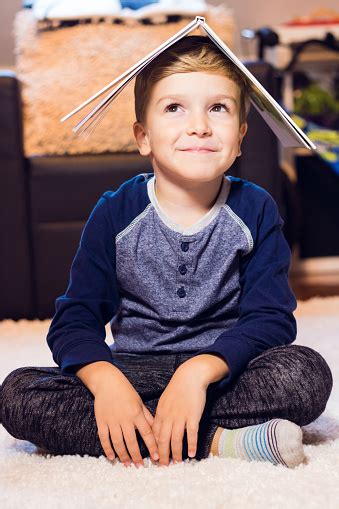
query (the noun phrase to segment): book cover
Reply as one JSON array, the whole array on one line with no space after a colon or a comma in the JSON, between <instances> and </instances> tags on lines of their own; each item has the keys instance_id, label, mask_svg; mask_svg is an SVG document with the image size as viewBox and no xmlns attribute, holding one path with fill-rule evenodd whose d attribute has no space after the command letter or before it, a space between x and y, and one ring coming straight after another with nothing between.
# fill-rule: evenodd
<instances>
[{"instance_id":1,"label":"book cover","mask_svg":"<svg viewBox=\"0 0 339 509\"><path fill-rule=\"evenodd\" d=\"M112 102L138 73L142 71L152 60L169 47L198 27L203 35L207 35L218 48L222 52L230 59L243 75L248 85L251 104L253 105L278 138L284 147L301 147L315 150L316 146L296 124L279 104L260 83L230 49L207 24L204 17L196 15L195 19L147 55L137 62L130 68L61 119L62 122L68 119L109 90L112 90L72 129L76 133L81 134L94 128L106 112Z\"/></svg>"}]
</instances>

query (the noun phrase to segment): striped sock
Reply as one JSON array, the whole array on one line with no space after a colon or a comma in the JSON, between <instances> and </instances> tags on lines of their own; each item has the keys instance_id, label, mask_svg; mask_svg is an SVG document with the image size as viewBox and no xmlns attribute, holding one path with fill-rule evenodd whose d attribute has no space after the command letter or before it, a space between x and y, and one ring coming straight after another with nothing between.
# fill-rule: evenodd
<instances>
[{"instance_id":1,"label":"striped sock","mask_svg":"<svg viewBox=\"0 0 339 509\"><path fill-rule=\"evenodd\" d=\"M227 457L240 458L249 461L267 461L273 463L274 465L281 464L292 469L304 460L304 454L302 440L302 431L300 427L293 422L283 419L273 419L262 424L235 429L223 429L219 437L218 452L220 457Z\"/></svg>"}]
</instances>

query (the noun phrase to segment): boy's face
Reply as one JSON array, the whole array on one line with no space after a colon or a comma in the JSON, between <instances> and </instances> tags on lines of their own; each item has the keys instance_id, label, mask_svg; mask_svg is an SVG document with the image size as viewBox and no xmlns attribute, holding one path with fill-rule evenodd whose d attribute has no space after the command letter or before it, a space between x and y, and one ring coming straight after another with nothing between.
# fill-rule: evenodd
<instances>
[{"instance_id":1,"label":"boy's face","mask_svg":"<svg viewBox=\"0 0 339 509\"><path fill-rule=\"evenodd\" d=\"M158 81L154 86L147 107L145 125L135 122L133 126L134 133L141 155L149 155L156 175L159 172L186 180L199 182L210 181L222 175L232 164L239 153L239 148L247 129L247 124L239 125L240 90L237 84L225 76L203 72L175 73Z\"/></svg>"}]
</instances>

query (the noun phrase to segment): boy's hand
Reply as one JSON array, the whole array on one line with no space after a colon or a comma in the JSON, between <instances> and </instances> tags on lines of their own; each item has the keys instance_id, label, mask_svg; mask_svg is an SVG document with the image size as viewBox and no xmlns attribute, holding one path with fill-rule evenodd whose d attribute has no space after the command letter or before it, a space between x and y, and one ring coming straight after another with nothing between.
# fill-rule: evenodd
<instances>
[{"instance_id":1,"label":"boy's hand","mask_svg":"<svg viewBox=\"0 0 339 509\"><path fill-rule=\"evenodd\" d=\"M132 385L122 372L117 371L111 375L102 379L101 383L97 385L94 395L94 408L98 431L98 435L103 449L107 457L113 461L117 455L122 463L127 464L131 462L131 458L134 463L142 466L143 462L136 436L136 428L144 440L151 457L155 460L154 455L158 452L155 438L152 429L152 425L154 420L152 415L143 403L141 398Z\"/></svg>"},{"instance_id":2,"label":"boy's hand","mask_svg":"<svg viewBox=\"0 0 339 509\"><path fill-rule=\"evenodd\" d=\"M174 374L159 400L152 427L153 432L158 445L159 457L159 463L162 465L169 465L170 445L172 452L172 457L173 461L182 461L182 444L185 428L187 429L188 452L191 457L195 457L197 446L197 438L200 419L205 407L206 399L206 391L208 386L202 378L199 378L198 371L193 364L183 363Z\"/></svg>"}]
</instances>

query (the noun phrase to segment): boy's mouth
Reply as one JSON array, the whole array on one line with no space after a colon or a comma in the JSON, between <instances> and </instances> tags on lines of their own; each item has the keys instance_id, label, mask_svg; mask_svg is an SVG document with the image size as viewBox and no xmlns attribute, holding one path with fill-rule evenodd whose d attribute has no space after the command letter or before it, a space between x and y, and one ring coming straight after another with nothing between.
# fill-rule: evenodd
<instances>
[{"instance_id":1,"label":"boy's mouth","mask_svg":"<svg viewBox=\"0 0 339 509\"><path fill-rule=\"evenodd\" d=\"M208 148L192 147L193 148L183 149L183 151L188 152L196 152L203 153L214 152L214 150Z\"/></svg>"}]
</instances>

